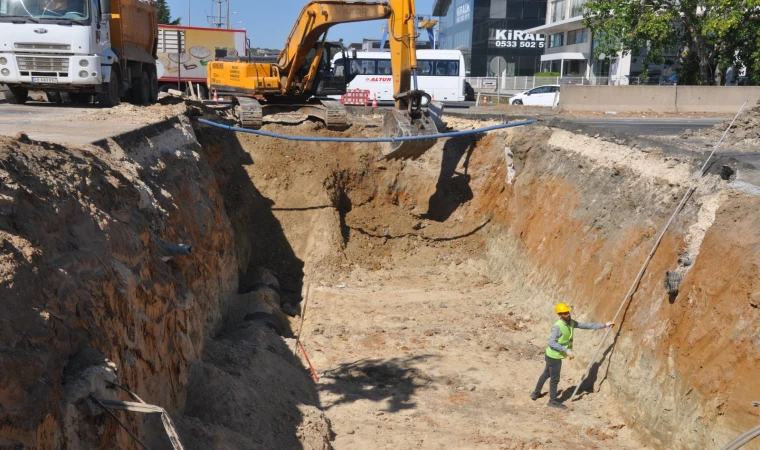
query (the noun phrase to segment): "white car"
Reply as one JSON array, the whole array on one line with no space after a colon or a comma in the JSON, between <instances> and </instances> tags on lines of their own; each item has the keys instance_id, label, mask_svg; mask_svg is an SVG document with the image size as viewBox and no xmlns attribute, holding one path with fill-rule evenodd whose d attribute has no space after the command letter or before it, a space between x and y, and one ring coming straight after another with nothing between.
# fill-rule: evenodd
<instances>
[{"instance_id":1,"label":"white car","mask_svg":"<svg viewBox=\"0 0 760 450\"><path fill-rule=\"evenodd\" d=\"M509 102L512 105L521 105L544 106L551 107L559 103L559 99L560 85L545 85L514 95ZM556 97L556 104L555 101L555 95Z\"/></svg>"}]
</instances>

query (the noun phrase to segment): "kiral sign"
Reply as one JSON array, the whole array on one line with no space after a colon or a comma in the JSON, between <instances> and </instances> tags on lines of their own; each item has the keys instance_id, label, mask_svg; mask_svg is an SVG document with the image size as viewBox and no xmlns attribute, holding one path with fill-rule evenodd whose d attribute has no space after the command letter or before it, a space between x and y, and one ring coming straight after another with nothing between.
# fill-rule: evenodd
<instances>
[{"instance_id":1,"label":"kiral sign","mask_svg":"<svg viewBox=\"0 0 760 450\"><path fill-rule=\"evenodd\" d=\"M489 46L511 48L544 48L546 44L546 35L539 33L525 33L521 30L497 29L490 29Z\"/></svg>"}]
</instances>

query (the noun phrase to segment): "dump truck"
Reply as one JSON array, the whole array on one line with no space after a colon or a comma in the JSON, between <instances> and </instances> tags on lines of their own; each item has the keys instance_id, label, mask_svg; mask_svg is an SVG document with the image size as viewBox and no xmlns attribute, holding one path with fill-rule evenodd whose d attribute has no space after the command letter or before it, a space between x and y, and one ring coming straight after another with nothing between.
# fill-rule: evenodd
<instances>
[{"instance_id":1,"label":"dump truck","mask_svg":"<svg viewBox=\"0 0 760 450\"><path fill-rule=\"evenodd\" d=\"M247 56L247 39L245 30L193 27L177 25L165 25L159 24L158 31L157 70L158 74L159 90L165 92L169 89L175 89L188 92L188 82L193 84L195 93L205 100L209 97L206 85L208 74L207 67L210 62L230 57Z\"/></svg>"},{"instance_id":2,"label":"dump truck","mask_svg":"<svg viewBox=\"0 0 760 450\"><path fill-rule=\"evenodd\" d=\"M156 4L150 1L130 0L0 0L0 83L8 86L4 94L8 103L26 103L29 90L46 92L50 100L59 102L65 97L76 103L90 103L93 99L103 107L115 106L123 100L136 104L155 103L158 93L158 78L156 68L156 55L158 34Z\"/></svg>"}]
</instances>

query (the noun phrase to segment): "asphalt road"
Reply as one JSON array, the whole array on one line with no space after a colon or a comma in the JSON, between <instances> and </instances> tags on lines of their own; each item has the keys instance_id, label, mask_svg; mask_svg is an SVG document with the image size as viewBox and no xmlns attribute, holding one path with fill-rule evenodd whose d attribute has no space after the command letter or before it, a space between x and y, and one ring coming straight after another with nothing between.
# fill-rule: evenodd
<instances>
[{"instance_id":1,"label":"asphalt road","mask_svg":"<svg viewBox=\"0 0 760 450\"><path fill-rule=\"evenodd\" d=\"M103 120L93 121L88 111L98 108L94 106L78 106L31 102L25 105L13 105L5 103L0 104L0 135L13 136L23 131L32 139L58 143L74 143L79 144L88 143L138 128L144 125L129 123L125 123L114 120ZM86 116L89 120L80 120Z\"/></svg>"},{"instance_id":2,"label":"asphalt road","mask_svg":"<svg viewBox=\"0 0 760 450\"><path fill-rule=\"evenodd\" d=\"M680 135L687 129L695 130L703 128L711 127L716 124L723 122L726 118L633 118L629 117L621 118L617 118L613 117L601 119L597 118L584 118L580 117L564 116L563 120L585 126L590 130L597 129L608 132L620 132L632 135L666 136L669 135Z\"/></svg>"}]
</instances>

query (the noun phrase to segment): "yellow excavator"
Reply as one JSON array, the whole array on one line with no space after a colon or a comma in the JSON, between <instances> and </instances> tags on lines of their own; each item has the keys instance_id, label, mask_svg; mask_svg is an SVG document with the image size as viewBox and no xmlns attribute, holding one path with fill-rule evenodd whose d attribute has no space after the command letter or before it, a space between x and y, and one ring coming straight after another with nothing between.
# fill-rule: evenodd
<instances>
[{"instance_id":1,"label":"yellow excavator","mask_svg":"<svg viewBox=\"0 0 760 450\"><path fill-rule=\"evenodd\" d=\"M435 134L444 127L441 117L443 105L431 101L431 97L417 87L416 31L415 20L416 16L414 0L389 0L384 2L332 0L315 0L307 3L302 10L289 35L285 46L275 63L256 62L255 57L244 57L231 60L211 62L208 66L208 86L219 94L234 97L235 115L244 128L261 128L263 116L283 112L298 112L322 121L331 129L344 129L348 126L346 108L339 102L326 97L330 95L342 95L355 74L351 75L349 59L342 44L327 41L327 31L334 25L345 23L387 19L388 25L394 90L395 108L387 113L383 120L383 134L387 137L425 136ZM385 143L382 151L385 158L417 158L435 143L435 139L421 139ZM332 60L341 52L343 57L335 61L341 67L332 67Z\"/></svg>"}]
</instances>

